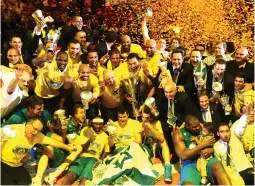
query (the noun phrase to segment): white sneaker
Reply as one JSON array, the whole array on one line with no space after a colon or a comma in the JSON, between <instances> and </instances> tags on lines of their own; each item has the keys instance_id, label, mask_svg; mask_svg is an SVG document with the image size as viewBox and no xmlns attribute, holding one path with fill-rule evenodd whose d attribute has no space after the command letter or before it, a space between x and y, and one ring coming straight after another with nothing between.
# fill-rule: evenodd
<instances>
[{"instance_id":1,"label":"white sneaker","mask_svg":"<svg viewBox=\"0 0 255 186\"><path fill-rule=\"evenodd\" d=\"M42 184L42 177L40 176L34 176L36 177L32 178L32 183L31 184L32 186L36 186L40 185L41 186Z\"/></svg>"}]
</instances>

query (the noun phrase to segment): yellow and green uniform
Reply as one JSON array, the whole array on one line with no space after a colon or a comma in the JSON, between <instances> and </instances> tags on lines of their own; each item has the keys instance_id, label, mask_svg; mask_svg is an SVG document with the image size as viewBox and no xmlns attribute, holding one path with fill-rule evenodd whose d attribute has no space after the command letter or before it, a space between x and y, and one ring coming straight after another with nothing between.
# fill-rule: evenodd
<instances>
[{"instance_id":1,"label":"yellow and green uniform","mask_svg":"<svg viewBox=\"0 0 255 186\"><path fill-rule=\"evenodd\" d=\"M63 83L63 77L68 73L66 68L63 72L59 70L56 62L55 59L54 59L52 63L45 63L44 67L38 70L37 71L38 77L37 75L36 82L35 92L39 97L46 98L52 98L58 96L60 93L60 88L62 87Z\"/></svg>"},{"instance_id":2,"label":"yellow and green uniform","mask_svg":"<svg viewBox=\"0 0 255 186\"><path fill-rule=\"evenodd\" d=\"M88 91L92 92L93 96L93 97L97 98L99 96L100 92L99 84L98 82L98 78L94 75L91 73L90 73L88 81L81 81L79 78L76 83L73 84L73 96L74 102L76 102L81 101L80 94L83 91Z\"/></svg>"},{"instance_id":3,"label":"yellow and green uniform","mask_svg":"<svg viewBox=\"0 0 255 186\"><path fill-rule=\"evenodd\" d=\"M148 68L150 75L155 76L156 76L159 70L158 64L160 61L161 58L162 60L162 55L161 55L157 52L155 51L154 55L152 57L148 57L145 50L144 52L143 50L143 61L142 59L141 63L144 64L148 65Z\"/></svg>"},{"instance_id":4,"label":"yellow and green uniform","mask_svg":"<svg viewBox=\"0 0 255 186\"><path fill-rule=\"evenodd\" d=\"M142 129L142 127L141 123L136 120L130 119L128 119L127 124L123 127L120 126L118 121L113 123L117 126L117 132L118 139L116 143L115 144L116 150L121 149L127 147L133 142L135 141L135 136L140 133L141 133Z\"/></svg>"},{"instance_id":5,"label":"yellow and green uniform","mask_svg":"<svg viewBox=\"0 0 255 186\"><path fill-rule=\"evenodd\" d=\"M140 45L131 43L130 50L129 54L130 53L135 53L141 58L142 58L144 54L143 55L143 51ZM121 51L122 46L121 45L117 48L122 54L122 49Z\"/></svg>"},{"instance_id":6,"label":"yellow and green uniform","mask_svg":"<svg viewBox=\"0 0 255 186\"><path fill-rule=\"evenodd\" d=\"M102 131L99 134L95 133L93 129L91 129L96 137L94 141L90 143L89 147L81 154L79 158L74 161L71 165L69 169L70 172L74 172L78 177L79 179L86 178L90 180L92 179L92 169L94 165L98 160L103 152L110 152L110 148L108 142L108 137L106 133ZM82 144L86 143L89 139L84 134L84 133L87 128L86 126L85 128L83 128L80 134L80 143Z\"/></svg>"},{"instance_id":7,"label":"yellow and green uniform","mask_svg":"<svg viewBox=\"0 0 255 186\"><path fill-rule=\"evenodd\" d=\"M41 133L39 132L35 135L29 140L28 139L25 134L25 125L23 124L13 124L15 125L11 125L16 132L16 136L15 137L10 139L4 143L1 147L1 161L8 165L12 167L19 167L23 165L21 161L29 152L35 144L41 144L45 136Z\"/></svg>"}]
</instances>

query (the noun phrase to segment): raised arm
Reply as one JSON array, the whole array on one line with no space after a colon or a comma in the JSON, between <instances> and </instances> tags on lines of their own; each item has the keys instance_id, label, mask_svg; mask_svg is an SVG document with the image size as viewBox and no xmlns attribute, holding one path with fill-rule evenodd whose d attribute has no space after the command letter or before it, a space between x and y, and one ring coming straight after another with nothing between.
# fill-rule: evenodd
<instances>
[{"instance_id":1,"label":"raised arm","mask_svg":"<svg viewBox=\"0 0 255 186\"><path fill-rule=\"evenodd\" d=\"M148 28L146 22L146 18L143 18L141 23L142 31L143 38L144 42L144 46L149 39L150 39L149 34Z\"/></svg>"}]
</instances>

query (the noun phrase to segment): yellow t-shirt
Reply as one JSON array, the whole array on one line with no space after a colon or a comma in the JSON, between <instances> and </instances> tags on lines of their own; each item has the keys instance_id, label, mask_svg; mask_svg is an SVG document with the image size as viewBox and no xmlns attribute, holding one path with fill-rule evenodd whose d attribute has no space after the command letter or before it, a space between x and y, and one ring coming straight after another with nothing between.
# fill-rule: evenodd
<instances>
[{"instance_id":1,"label":"yellow t-shirt","mask_svg":"<svg viewBox=\"0 0 255 186\"><path fill-rule=\"evenodd\" d=\"M45 63L43 68L39 69L37 72L38 75L36 79L36 83L35 92L39 97L46 98L52 98L58 96L60 93L59 89L61 88L63 84L62 82L62 78L67 72L65 71L61 72L58 68L54 66L54 63Z\"/></svg>"},{"instance_id":2,"label":"yellow t-shirt","mask_svg":"<svg viewBox=\"0 0 255 186\"><path fill-rule=\"evenodd\" d=\"M235 93L234 96L235 97L234 100L235 100L234 102L234 106L235 112L237 116L241 116L241 112L240 111L241 107L248 103L251 103L255 101L254 97L255 95L255 94L254 90L249 90L247 91L242 92L244 93L238 94L240 93Z\"/></svg>"},{"instance_id":3,"label":"yellow t-shirt","mask_svg":"<svg viewBox=\"0 0 255 186\"><path fill-rule=\"evenodd\" d=\"M137 80L135 81L140 81L139 86L139 95L146 96L147 96L149 92L152 87L152 83L150 79L144 74L143 69L141 69L134 73L129 71L128 64L126 63L122 63L118 68L114 70L115 75L122 80L125 79L129 79L133 77ZM137 92L135 85L134 87L134 91Z\"/></svg>"},{"instance_id":4,"label":"yellow t-shirt","mask_svg":"<svg viewBox=\"0 0 255 186\"><path fill-rule=\"evenodd\" d=\"M100 133L99 134L95 133L93 129L91 127L91 129L96 137L95 136L95 140L91 143L90 143L89 147L86 151L79 156L82 157L94 157L98 159L99 159L102 153L105 152L109 153L110 152L110 148L108 142L108 135L104 132L103 131ZM85 130L89 127L84 127L86 128L83 128L80 134L80 143L81 145L85 143L89 140L84 134Z\"/></svg>"},{"instance_id":5,"label":"yellow t-shirt","mask_svg":"<svg viewBox=\"0 0 255 186\"><path fill-rule=\"evenodd\" d=\"M151 58L147 56L146 51L144 51L143 56L144 59L140 62L143 64L147 64L148 65L148 69L151 75L155 76L155 74L156 76L159 70L158 64L160 60L161 58L162 60L162 56L163 55L159 54L156 50L153 56L152 58L151 56Z\"/></svg>"},{"instance_id":6,"label":"yellow t-shirt","mask_svg":"<svg viewBox=\"0 0 255 186\"><path fill-rule=\"evenodd\" d=\"M131 43L130 50L129 54L130 53L136 53L141 59L143 56L143 51L140 45ZM121 51L121 46L122 48L121 44L118 48L119 51Z\"/></svg>"},{"instance_id":7,"label":"yellow t-shirt","mask_svg":"<svg viewBox=\"0 0 255 186\"><path fill-rule=\"evenodd\" d=\"M17 167L22 166L21 160L26 156L34 145L38 143L39 144L43 141L44 137L44 135L43 134L39 132L29 140L27 138L25 135L25 125L23 124L13 124L15 125L11 125L16 132L16 136L14 138L10 139L2 144L1 147L1 161L8 165L12 167Z\"/></svg>"},{"instance_id":8,"label":"yellow t-shirt","mask_svg":"<svg viewBox=\"0 0 255 186\"><path fill-rule=\"evenodd\" d=\"M68 74L69 76L74 78L78 77L79 74L78 73L79 66L83 63L80 61L78 63L73 61L70 56L69 57L68 51L66 51L68 55L68 65L67 63L68 70L67 68ZM78 54L80 55L83 53L81 52Z\"/></svg>"},{"instance_id":9,"label":"yellow t-shirt","mask_svg":"<svg viewBox=\"0 0 255 186\"><path fill-rule=\"evenodd\" d=\"M80 95L82 91L88 91L92 92L93 97L97 98L99 96L100 92L100 90L98 82L98 78L94 75L91 72L88 81L82 81L79 79L78 78L77 82L73 83L73 100L76 102L81 101Z\"/></svg>"},{"instance_id":10,"label":"yellow t-shirt","mask_svg":"<svg viewBox=\"0 0 255 186\"><path fill-rule=\"evenodd\" d=\"M142 129L142 127L141 123L136 120L130 119L129 118L127 124L123 127L120 126L118 121L113 123L117 126L117 137L118 139L116 143L115 144L116 149L120 148L124 148L129 146L131 143L135 141L135 136L140 133L141 133Z\"/></svg>"}]
</instances>

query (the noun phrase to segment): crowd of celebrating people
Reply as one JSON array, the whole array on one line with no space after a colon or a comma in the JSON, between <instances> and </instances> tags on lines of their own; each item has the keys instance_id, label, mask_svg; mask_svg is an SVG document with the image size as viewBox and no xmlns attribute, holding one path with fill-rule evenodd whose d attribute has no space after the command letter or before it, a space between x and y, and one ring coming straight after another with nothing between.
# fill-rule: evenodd
<instances>
[{"instance_id":1,"label":"crowd of celebrating people","mask_svg":"<svg viewBox=\"0 0 255 186\"><path fill-rule=\"evenodd\" d=\"M134 7L129 6L121 7L120 13L111 7L97 8L77 2L62 6L65 2L52 1L46 6L43 2L9 1L2 8L7 12L3 17L3 30L0 73L1 106L1 184L6 185L42 185L44 182L53 185L61 174L66 174L61 184L70 185L76 181L82 184L92 184L96 185L111 184L153 185L162 176L153 169L152 158L159 157L164 164L164 179L166 184L172 182L172 167L176 164L180 164L180 184L199 185L215 184L222 185L254 185L254 63L250 60L247 46L235 47L225 41L209 41L205 44L195 44L189 53L181 43L182 38L172 37L170 42L162 37L153 39L148 26L149 13L134 13ZM31 159L38 164L36 174L32 179L24 165ZM47 167L57 168L44 178ZM134 18L139 22L139 30L131 25ZM44 11L36 10L39 6Z\"/></svg>"}]
</instances>

